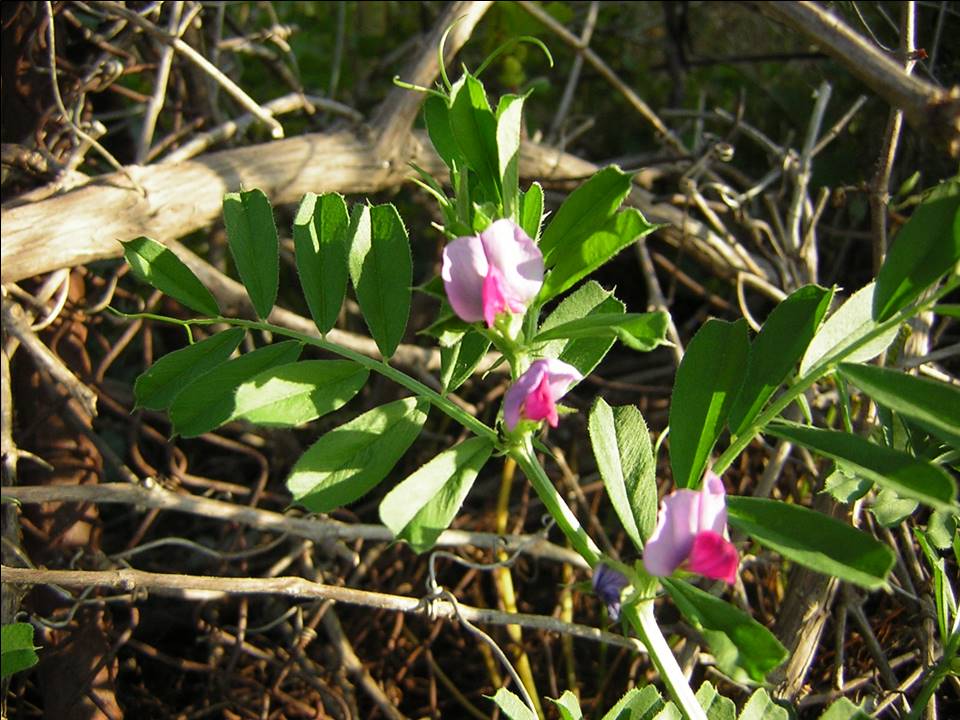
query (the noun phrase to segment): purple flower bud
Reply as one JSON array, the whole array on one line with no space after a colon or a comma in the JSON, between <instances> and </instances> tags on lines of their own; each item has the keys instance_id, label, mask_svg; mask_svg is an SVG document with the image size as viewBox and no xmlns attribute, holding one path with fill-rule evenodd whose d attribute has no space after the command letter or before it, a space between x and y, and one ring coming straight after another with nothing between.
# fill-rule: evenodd
<instances>
[{"instance_id":1,"label":"purple flower bud","mask_svg":"<svg viewBox=\"0 0 960 720\"><path fill-rule=\"evenodd\" d=\"M594 592L606 605L609 617L614 621L618 620L621 607L621 592L629 583L624 575L600 562L593 571L592 582Z\"/></svg>"},{"instance_id":2,"label":"purple flower bud","mask_svg":"<svg viewBox=\"0 0 960 720\"><path fill-rule=\"evenodd\" d=\"M488 327L493 327L498 315L505 313L523 313L539 292L543 282L544 268L542 253L521 228L508 219L499 219L478 235L456 238L444 248L441 274L449 302L458 316L467 322L485 321Z\"/></svg>"},{"instance_id":3,"label":"purple flower bud","mask_svg":"<svg viewBox=\"0 0 960 720\"><path fill-rule=\"evenodd\" d=\"M521 420L541 421L545 419L551 427L557 427L559 418L555 402L564 396L572 384L582 379L582 375L575 367L557 359L541 359L533 362L529 368L507 390L504 401L504 418L507 429L512 432Z\"/></svg>"},{"instance_id":4,"label":"purple flower bud","mask_svg":"<svg viewBox=\"0 0 960 720\"><path fill-rule=\"evenodd\" d=\"M729 584L735 583L739 562L736 548L726 538L726 525L727 517L723 482L715 473L707 471L701 491L683 489L675 491L662 500L656 528L644 547L643 562L648 573L657 576L668 576L684 564L688 570L710 578L723 580Z\"/></svg>"}]
</instances>

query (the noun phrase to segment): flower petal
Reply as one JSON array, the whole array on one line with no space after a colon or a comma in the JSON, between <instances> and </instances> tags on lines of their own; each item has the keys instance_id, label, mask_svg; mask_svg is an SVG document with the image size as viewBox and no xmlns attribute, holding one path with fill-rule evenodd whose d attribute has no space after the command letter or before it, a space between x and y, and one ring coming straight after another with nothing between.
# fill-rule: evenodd
<instances>
[{"instance_id":1,"label":"flower petal","mask_svg":"<svg viewBox=\"0 0 960 720\"><path fill-rule=\"evenodd\" d=\"M739 562L738 554L736 548L720 534L706 529L695 537L689 557L688 568L692 571L709 578L722 580L730 584L735 584Z\"/></svg>"},{"instance_id":2,"label":"flower petal","mask_svg":"<svg viewBox=\"0 0 960 720\"><path fill-rule=\"evenodd\" d=\"M522 416L527 419L537 421L546 419L550 427L557 427L559 418L555 403L551 394L551 389L548 374L544 373L538 386L525 399L522 409Z\"/></svg>"},{"instance_id":3,"label":"flower petal","mask_svg":"<svg viewBox=\"0 0 960 720\"><path fill-rule=\"evenodd\" d=\"M504 400L504 421L508 430L513 432L521 418L521 411L527 398L540 384L547 371L547 367L545 361L536 361L508 388Z\"/></svg>"},{"instance_id":4,"label":"flower petal","mask_svg":"<svg viewBox=\"0 0 960 720\"><path fill-rule=\"evenodd\" d=\"M702 495L695 491L684 489L675 491L661 501L656 528L644 547L643 561L646 569L651 575L663 577L671 575L687 558L693 546L694 540L698 532L697 523Z\"/></svg>"},{"instance_id":5,"label":"flower petal","mask_svg":"<svg viewBox=\"0 0 960 720\"><path fill-rule=\"evenodd\" d=\"M726 532L727 516L724 485L720 477L711 471L707 471L704 478L701 491L701 498L698 521L697 531L709 530L722 535Z\"/></svg>"},{"instance_id":6,"label":"flower petal","mask_svg":"<svg viewBox=\"0 0 960 720\"><path fill-rule=\"evenodd\" d=\"M443 259L441 273L448 299L455 313L466 322L476 322L484 319L483 304L483 288L484 280L488 273L489 267L480 238L476 236L464 236L456 239L447 244L443 251Z\"/></svg>"},{"instance_id":7,"label":"flower petal","mask_svg":"<svg viewBox=\"0 0 960 720\"><path fill-rule=\"evenodd\" d=\"M518 313L517 306L527 307L538 294L543 283L544 271L543 257L538 247L520 227L508 219L501 219L494 222L479 235L487 261L499 270L503 279L504 294L512 309Z\"/></svg>"},{"instance_id":8,"label":"flower petal","mask_svg":"<svg viewBox=\"0 0 960 720\"><path fill-rule=\"evenodd\" d=\"M571 385L583 379L583 376L577 368L563 361L556 359L549 358L544 360L547 364L551 395L555 401L561 399L567 392Z\"/></svg>"}]
</instances>

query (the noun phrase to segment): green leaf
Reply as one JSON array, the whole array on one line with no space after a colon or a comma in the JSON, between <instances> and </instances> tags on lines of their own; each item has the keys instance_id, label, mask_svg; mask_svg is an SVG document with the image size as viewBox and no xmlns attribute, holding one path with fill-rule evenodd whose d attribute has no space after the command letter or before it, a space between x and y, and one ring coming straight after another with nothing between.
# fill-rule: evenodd
<instances>
[{"instance_id":1,"label":"green leaf","mask_svg":"<svg viewBox=\"0 0 960 720\"><path fill-rule=\"evenodd\" d=\"M294 427L302 425L343 406L364 386L369 374L367 369L350 360L307 360L267 369L239 385L234 395L234 407L227 421L243 419L255 424L278 427Z\"/></svg>"},{"instance_id":2,"label":"green leaf","mask_svg":"<svg viewBox=\"0 0 960 720\"><path fill-rule=\"evenodd\" d=\"M521 126L524 97L509 94L501 96L496 115L496 138L499 174L503 195L503 217L519 218L519 171Z\"/></svg>"},{"instance_id":3,"label":"green leaf","mask_svg":"<svg viewBox=\"0 0 960 720\"><path fill-rule=\"evenodd\" d=\"M558 325L539 333L532 342L536 343L559 339L602 338L615 337L632 349L644 352L649 351L665 343L668 317L664 312L644 313L594 313L582 318Z\"/></svg>"},{"instance_id":4,"label":"green leaf","mask_svg":"<svg viewBox=\"0 0 960 720\"><path fill-rule=\"evenodd\" d=\"M498 170L497 122L488 102L483 84L469 73L465 73L454 85L451 92L451 105L449 119L451 130L458 146L469 167L476 173L482 186L486 188L492 198L500 199L500 174Z\"/></svg>"},{"instance_id":5,"label":"green leaf","mask_svg":"<svg viewBox=\"0 0 960 720\"><path fill-rule=\"evenodd\" d=\"M537 720L537 716L524 703L516 694L505 688L501 687L494 696L484 696L489 699L493 700L504 714L511 720Z\"/></svg>"},{"instance_id":6,"label":"green leaf","mask_svg":"<svg viewBox=\"0 0 960 720\"><path fill-rule=\"evenodd\" d=\"M940 277L953 269L960 260L960 180L951 179L934 188L896 235L877 277L877 286L872 307L874 320L881 322L891 317L913 300Z\"/></svg>"},{"instance_id":7,"label":"green leaf","mask_svg":"<svg viewBox=\"0 0 960 720\"><path fill-rule=\"evenodd\" d=\"M789 714L786 709L780 706L772 700L764 689L760 688L753 693L741 712L739 720L789 720Z\"/></svg>"},{"instance_id":8,"label":"green leaf","mask_svg":"<svg viewBox=\"0 0 960 720\"><path fill-rule=\"evenodd\" d=\"M543 217L544 199L543 189L538 182L533 182L525 193L521 193L519 225L536 244L538 240Z\"/></svg>"},{"instance_id":9,"label":"green leaf","mask_svg":"<svg viewBox=\"0 0 960 720\"><path fill-rule=\"evenodd\" d=\"M455 516L478 474L493 450L493 444L486 438L475 437L467 440L437 456L405 479L389 492L380 504L380 518L398 539L406 540L418 554L430 549Z\"/></svg>"},{"instance_id":10,"label":"green leaf","mask_svg":"<svg viewBox=\"0 0 960 720\"><path fill-rule=\"evenodd\" d=\"M603 716L602 720L652 720L665 706L664 701L654 685L646 685L641 688L632 688Z\"/></svg>"},{"instance_id":11,"label":"green leaf","mask_svg":"<svg viewBox=\"0 0 960 720\"><path fill-rule=\"evenodd\" d=\"M623 315L624 304L594 281L589 281L561 301L554 310L544 321L540 329L541 335L564 324L595 315ZM588 376L604 357L616 340L612 337L593 337L550 341L540 350L540 354L544 357L561 359L577 368L584 377Z\"/></svg>"},{"instance_id":12,"label":"green leaf","mask_svg":"<svg viewBox=\"0 0 960 720\"><path fill-rule=\"evenodd\" d=\"M246 331L241 328L232 328L181 349L167 354L161 358L147 371L137 378L134 388L136 407L154 410L165 410L191 381L226 361L243 339Z\"/></svg>"},{"instance_id":13,"label":"green leaf","mask_svg":"<svg viewBox=\"0 0 960 720\"><path fill-rule=\"evenodd\" d=\"M147 237L143 236L122 244L125 258L135 276L184 305L204 315L218 318L220 311L217 302L211 293L185 264L170 250L163 245Z\"/></svg>"},{"instance_id":14,"label":"green leaf","mask_svg":"<svg viewBox=\"0 0 960 720\"><path fill-rule=\"evenodd\" d=\"M566 690L559 699L547 698L557 706L561 720L583 720L583 714L578 699L570 690Z\"/></svg>"},{"instance_id":15,"label":"green leaf","mask_svg":"<svg viewBox=\"0 0 960 720\"><path fill-rule=\"evenodd\" d=\"M430 139L435 149L451 171L456 167L463 167L462 155L452 132L450 122L450 110L447 102L443 99L434 95L428 95L423 105L424 119Z\"/></svg>"},{"instance_id":16,"label":"green leaf","mask_svg":"<svg viewBox=\"0 0 960 720\"><path fill-rule=\"evenodd\" d=\"M5 679L16 673L36 665L39 659L34 644L34 627L28 623L15 623L4 625L0 629L0 678Z\"/></svg>"},{"instance_id":17,"label":"green leaf","mask_svg":"<svg viewBox=\"0 0 960 720\"><path fill-rule=\"evenodd\" d=\"M628 536L638 550L642 550L645 541L653 531L656 521L658 498L656 479L656 465L646 424L639 410L633 406L611 407L599 396L591 409L588 425L590 439L599 470L611 502Z\"/></svg>"},{"instance_id":18,"label":"green leaf","mask_svg":"<svg viewBox=\"0 0 960 720\"><path fill-rule=\"evenodd\" d=\"M699 703L707 715L707 720L736 720L736 706L732 700L721 695L709 681L705 681L697 691L696 698Z\"/></svg>"},{"instance_id":19,"label":"green leaf","mask_svg":"<svg viewBox=\"0 0 960 720\"><path fill-rule=\"evenodd\" d=\"M840 374L873 398L876 402L913 420L929 432L955 447L960 448L960 387L931 379L909 375L903 372L874 366L844 363L837 368Z\"/></svg>"},{"instance_id":20,"label":"green leaf","mask_svg":"<svg viewBox=\"0 0 960 720\"><path fill-rule=\"evenodd\" d=\"M821 715L819 720L870 720L870 716L859 707L846 698L841 698L836 701Z\"/></svg>"},{"instance_id":21,"label":"green leaf","mask_svg":"<svg viewBox=\"0 0 960 720\"><path fill-rule=\"evenodd\" d=\"M802 356L812 339L831 301L832 291L813 285L808 285L797 290L777 305L770 314L750 348L746 374L743 384L730 411L729 425L733 434L740 434L757 416L767 401L784 381Z\"/></svg>"},{"instance_id":22,"label":"green leaf","mask_svg":"<svg viewBox=\"0 0 960 720\"><path fill-rule=\"evenodd\" d=\"M937 314L946 317L951 317L960 319L960 304L948 303L941 303L936 305L932 309L932 311Z\"/></svg>"},{"instance_id":23,"label":"green leaf","mask_svg":"<svg viewBox=\"0 0 960 720\"><path fill-rule=\"evenodd\" d=\"M955 481L946 471L928 462L892 448L878 445L864 438L848 433L778 422L767 427L766 432L775 436L805 447L842 464L845 470L875 483L882 488L889 488L902 497L915 499L939 510L946 511L955 507L956 487Z\"/></svg>"},{"instance_id":24,"label":"green leaf","mask_svg":"<svg viewBox=\"0 0 960 720\"><path fill-rule=\"evenodd\" d=\"M629 193L632 185L632 175L625 173L616 166L610 166L599 171L566 198L543 233L540 245L547 269L555 265L559 257L558 252L580 247L590 236L606 227Z\"/></svg>"},{"instance_id":25,"label":"green leaf","mask_svg":"<svg viewBox=\"0 0 960 720\"><path fill-rule=\"evenodd\" d=\"M235 405L234 395L238 386L263 370L295 361L304 347L298 341L287 341L263 347L226 362L191 381L177 396L170 407L169 414L172 421L174 433L186 437L195 437L211 430L226 422L233 412Z\"/></svg>"},{"instance_id":26,"label":"green leaf","mask_svg":"<svg viewBox=\"0 0 960 720\"><path fill-rule=\"evenodd\" d=\"M824 360L855 362L865 362L879 355L893 342L898 332L898 327L892 327L880 335L862 344L854 350L849 350L877 328L877 324L870 315L875 289L874 283L870 283L855 293L827 318L810 343L800 363L799 375L805 375Z\"/></svg>"},{"instance_id":27,"label":"green leaf","mask_svg":"<svg viewBox=\"0 0 960 720\"><path fill-rule=\"evenodd\" d=\"M307 193L302 200L293 224L293 235L297 268L306 301L312 317L322 335L327 333L335 324L345 296L348 272L347 263L347 231L349 223L346 203L340 194L328 193L318 196L313 193Z\"/></svg>"},{"instance_id":28,"label":"green leaf","mask_svg":"<svg viewBox=\"0 0 960 720\"><path fill-rule=\"evenodd\" d=\"M746 322L742 319L732 323L710 318L700 329L692 339L677 371L669 414L671 464L676 486L680 488L697 488L711 452L720 434L744 375L749 346Z\"/></svg>"},{"instance_id":29,"label":"green leaf","mask_svg":"<svg viewBox=\"0 0 960 720\"><path fill-rule=\"evenodd\" d=\"M949 642L952 624L951 617L956 615L957 605L950 578L946 570L945 558L938 556L932 546L933 538L918 528L914 528L914 535L920 546L932 571L934 588L933 592L936 608L936 613L941 642L945 645Z\"/></svg>"},{"instance_id":30,"label":"green leaf","mask_svg":"<svg viewBox=\"0 0 960 720\"><path fill-rule=\"evenodd\" d=\"M656 230L660 226L649 224L637 208L627 208L608 220L606 224L588 236L574 240L566 240L552 253L552 269L546 277L538 297L538 302L544 303L571 287L578 281L603 265L635 240ZM548 239L546 232L540 246ZM547 233L553 225L547 227Z\"/></svg>"},{"instance_id":31,"label":"green leaf","mask_svg":"<svg viewBox=\"0 0 960 720\"><path fill-rule=\"evenodd\" d=\"M745 673L748 678L761 684L768 673L781 664L788 657L788 651L769 630L746 614L728 603L683 581L663 579L663 584L681 611L692 624L704 631L720 669L732 678L737 679Z\"/></svg>"},{"instance_id":32,"label":"green leaf","mask_svg":"<svg viewBox=\"0 0 960 720\"><path fill-rule=\"evenodd\" d=\"M477 366L484 358L491 344L490 340L481 333L471 330L463 335L452 345L448 347L441 347L441 382L444 393L453 392L469 378Z\"/></svg>"},{"instance_id":33,"label":"green leaf","mask_svg":"<svg viewBox=\"0 0 960 720\"><path fill-rule=\"evenodd\" d=\"M229 245L239 274L258 316L266 319L276 301L279 278L279 241L270 202L262 190L254 189L237 193L228 193L223 200L224 218Z\"/></svg>"},{"instance_id":34,"label":"green leaf","mask_svg":"<svg viewBox=\"0 0 960 720\"><path fill-rule=\"evenodd\" d=\"M919 503L915 500L902 498L894 491L884 488L877 494L874 502L869 508L878 523L884 527L891 528L898 525L915 512Z\"/></svg>"},{"instance_id":35,"label":"green leaf","mask_svg":"<svg viewBox=\"0 0 960 720\"><path fill-rule=\"evenodd\" d=\"M673 702L668 701L660 711L654 716L653 720L683 720L683 715Z\"/></svg>"},{"instance_id":36,"label":"green leaf","mask_svg":"<svg viewBox=\"0 0 960 720\"><path fill-rule=\"evenodd\" d=\"M843 503L851 503L863 497L872 487L872 483L856 476L837 465L826 478L822 492L827 493L837 501Z\"/></svg>"},{"instance_id":37,"label":"green leaf","mask_svg":"<svg viewBox=\"0 0 960 720\"><path fill-rule=\"evenodd\" d=\"M403 337L410 312L412 277L412 261L407 232L397 211L392 204L372 206L355 206L350 229L352 239L349 258L350 275L355 288L359 305L370 332L384 358L391 358Z\"/></svg>"},{"instance_id":38,"label":"green leaf","mask_svg":"<svg viewBox=\"0 0 960 720\"><path fill-rule=\"evenodd\" d=\"M362 497L383 480L420 433L426 420L429 404L425 399L406 398L373 409L323 435L298 460L287 481L287 487L297 502L314 512L327 512L346 505Z\"/></svg>"},{"instance_id":39,"label":"green leaf","mask_svg":"<svg viewBox=\"0 0 960 720\"><path fill-rule=\"evenodd\" d=\"M890 548L864 533L841 521L804 507L764 498L735 497L727 496L728 521L731 526L748 534L759 543L776 551L785 557L813 570L845 580L869 589L883 587L895 560Z\"/></svg>"}]
</instances>

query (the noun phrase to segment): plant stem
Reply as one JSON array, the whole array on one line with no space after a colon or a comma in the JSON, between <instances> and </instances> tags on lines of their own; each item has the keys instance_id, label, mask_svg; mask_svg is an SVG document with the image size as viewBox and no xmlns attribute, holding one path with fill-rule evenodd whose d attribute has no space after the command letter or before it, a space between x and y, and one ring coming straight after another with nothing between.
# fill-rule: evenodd
<instances>
[{"instance_id":1,"label":"plant stem","mask_svg":"<svg viewBox=\"0 0 960 720\"><path fill-rule=\"evenodd\" d=\"M221 317L192 320L189 324L205 325L219 323L225 323L240 327L268 332L278 335L291 338L351 360L362 366L387 378L425 399L479 437L483 437L498 445L500 441L496 431L462 409L433 389L383 361L374 359L355 351L325 340L265 322Z\"/></svg>"},{"instance_id":2,"label":"plant stem","mask_svg":"<svg viewBox=\"0 0 960 720\"><path fill-rule=\"evenodd\" d=\"M960 648L960 629L955 629L947 643L940 659L930 672L918 695L914 700L910 714L907 716L907 720L920 720L922 714L927 707L937 689L951 671L952 664Z\"/></svg>"},{"instance_id":3,"label":"plant stem","mask_svg":"<svg viewBox=\"0 0 960 720\"><path fill-rule=\"evenodd\" d=\"M509 455L515 460L526 476L551 515L576 551L593 567L600 561L600 550L582 527L578 520L552 483L537 459L529 435L522 445L515 446L509 450Z\"/></svg>"},{"instance_id":4,"label":"plant stem","mask_svg":"<svg viewBox=\"0 0 960 720\"><path fill-rule=\"evenodd\" d=\"M660 674L671 696L687 720L706 720L706 715L703 711L663 635L654 615L654 601L646 600L634 605L625 606L621 612L638 634Z\"/></svg>"},{"instance_id":5,"label":"plant stem","mask_svg":"<svg viewBox=\"0 0 960 720\"><path fill-rule=\"evenodd\" d=\"M951 279L938 291L919 305L912 305L903 309L860 338L826 356L804 375L798 378L739 435L733 439L731 443L713 464L713 471L720 475L746 448L757 434L784 411L798 396L804 392L838 363L855 351L894 327L898 326L912 317L931 308L948 293L955 289L956 283Z\"/></svg>"}]
</instances>

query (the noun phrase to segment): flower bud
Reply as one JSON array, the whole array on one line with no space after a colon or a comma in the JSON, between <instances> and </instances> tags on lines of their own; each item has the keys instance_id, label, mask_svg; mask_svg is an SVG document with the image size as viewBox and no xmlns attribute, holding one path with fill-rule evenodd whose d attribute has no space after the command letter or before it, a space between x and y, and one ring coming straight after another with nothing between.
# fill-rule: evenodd
<instances>
[{"instance_id":1,"label":"flower bud","mask_svg":"<svg viewBox=\"0 0 960 720\"><path fill-rule=\"evenodd\" d=\"M628 584L627 578L621 573L600 562L594 569L592 579L592 586L597 597L605 603L610 619L614 621L618 621L621 608L621 593Z\"/></svg>"},{"instance_id":2,"label":"flower bud","mask_svg":"<svg viewBox=\"0 0 960 720\"><path fill-rule=\"evenodd\" d=\"M507 429L512 432L521 420L537 422L546 420L551 427L557 427L559 418L556 402L565 395L571 385L582 379L582 375L575 367L557 359L541 359L533 362L529 368L507 390L504 401L504 418Z\"/></svg>"}]
</instances>

